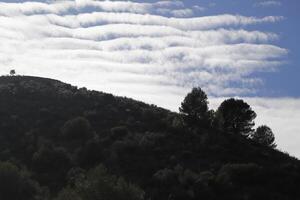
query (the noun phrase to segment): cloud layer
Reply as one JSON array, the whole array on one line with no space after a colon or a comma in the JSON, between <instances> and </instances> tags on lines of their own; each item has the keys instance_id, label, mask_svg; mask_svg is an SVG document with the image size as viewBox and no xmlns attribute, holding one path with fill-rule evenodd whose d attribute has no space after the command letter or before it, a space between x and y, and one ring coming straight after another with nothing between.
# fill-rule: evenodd
<instances>
[{"instance_id":1,"label":"cloud layer","mask_svg":"<svg viewBox=\"0 0 300 200\"><path fill-rule=\"evenodd\" d=\"M287 50L271 44L279 36L274 33L264 32L256 30L249 31L244 28L248 26L265 23L274 23L282 20L282 16L266 16L261 18L227 14L213 16L193 17L194 13L202 9L188 8L180 1L164 1L153 3L140 3L128 1L104 1L79 0L75 1L67 1L11 3L0 3L0 30L1 50L0 57L1 73L5 73L12 67L22 74L48 76L74 82L74 74L84 81L90 82L91 74L102 78L97 82L107 86L99 88L114 91L121 85L127 84L131 86L127 94L135 92L139 87L141 92L145 92L142 86L146 86L156 90L161 87L172 88L185 91L192 86L200 86L206 89L209 94L216 95L243 94L255 91L255 86L261 84L260 80L249 77L252 73L260 71L272 71L280 65L283 57L287 54Z\"/></svg>"},{"instance_id":2,"label":"cloud layer","mask_svg":"<svg viewBox=\"0 0 300 200\"><path fill-rule=\"evenodd\" d=\"M210 96L220 96L253 94L264 81L250 75L259 72L271 72L278 69L284 61L288 50L273 44L279 38L278 34L254 29L255 25L276 23L285 19L280 16L270 16L260 17L225 14L219 15L196 17L208 8L200 6L186 7L182 1L160 1L153 3L147 3L128 1L103 1L83 0L69 1L56 1L13 3L0 3L0 74L7 74L10 69L15 69L18 74L43 76L59 79L77 85L131 97L175 110L186 93L194 86L201 86ZM263 118L258 120L267 123L274 128L275 132L293 135L297 131L296 122L286 120L290 110L300 110L299 100L279 100L251 99L258 112ZM288 142L284 136L278 136L282 148L300 154L294 144L287 146ZM288 107L285 114L285 105L289 105L295 101L295 107ZM271 102L271 107L263 106L264 102ZM280 121L280 116L284 116L284 120Z\"/></svg>"}]
</instances>

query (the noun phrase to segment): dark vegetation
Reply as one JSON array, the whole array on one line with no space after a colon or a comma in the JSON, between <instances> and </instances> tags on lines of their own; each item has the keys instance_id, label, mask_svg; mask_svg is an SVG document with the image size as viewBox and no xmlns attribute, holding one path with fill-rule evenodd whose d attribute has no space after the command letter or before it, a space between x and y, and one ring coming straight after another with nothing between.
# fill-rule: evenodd
<instances>
[{"instance_id":1,"label":"dark vegetation","mask_svg":"<svg viewBox=\"0 0 300 200\"><path fill-rule=\"evenodd\" d=\"M290 200L300 199L300 161L276 149L274 134L268 126L260 126L257 130L253 129L256 114L246 102L236 99L225 100L216 111L209 110L207 95L199 88L194 88L186 97L181 106L179 114L154 106L130 99L76 87L58 81L34 77L8 76L0 77L0 199L7 200L122 200L190 200L194 199L251 200Z\"/></svg>"}]
</instances>

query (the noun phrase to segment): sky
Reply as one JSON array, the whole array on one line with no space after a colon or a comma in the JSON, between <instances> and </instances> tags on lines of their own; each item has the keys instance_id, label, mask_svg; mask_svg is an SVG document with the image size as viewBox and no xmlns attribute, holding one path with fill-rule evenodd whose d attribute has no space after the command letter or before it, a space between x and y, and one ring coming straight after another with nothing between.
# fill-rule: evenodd
<instances>
[{"instance_id":1,"label":"sky","mask_svg":"<svg viewBox=\"0 0 300 200\"><path fill-rule=\"evenodd\" d=\"M129 1L63 0L44 0L36 1L6 0L0 2L0 74L5 75L12 69L16 70L17 74L47 77L57 79L81 87L112 93L116 95L129 97L176 111L186 94L194 87L200 87L208 94L211 108L216 109L223 100L230 97L241 98L250 104L257 114L256 126L265 124L271 127L275 135L279 149L300 158L300 84L300 56L300 49L298 45L300 31L299 20L300 1L296 0L190 0L181 1L133 0Z\"/></svg>"}]
</instances>

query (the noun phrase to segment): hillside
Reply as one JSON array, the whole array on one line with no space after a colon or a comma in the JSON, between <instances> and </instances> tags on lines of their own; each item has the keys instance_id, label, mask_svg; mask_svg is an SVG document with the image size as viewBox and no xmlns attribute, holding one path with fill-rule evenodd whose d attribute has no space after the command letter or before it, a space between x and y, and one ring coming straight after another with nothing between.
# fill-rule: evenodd
<instances>
[{"instance_id":1,"label":"hillside","mask_svg":"<svg viewBox=\"0 0 300 200\"><path fill-rule=\"evenodd\" d=\"M80 88L51 79L25 76L2 76L0 82L0 199L67 199L83 200L110 199L141 199L164 200L199 199L246 200L273 199L271 200L300 199L300 164L299 160L277 150L257 143L238 134L230 134L217 128L214 123L212 127L202 126L192 127L184 122L181 115L156 106L126 98Z\"/></svg>"}]
</instances>

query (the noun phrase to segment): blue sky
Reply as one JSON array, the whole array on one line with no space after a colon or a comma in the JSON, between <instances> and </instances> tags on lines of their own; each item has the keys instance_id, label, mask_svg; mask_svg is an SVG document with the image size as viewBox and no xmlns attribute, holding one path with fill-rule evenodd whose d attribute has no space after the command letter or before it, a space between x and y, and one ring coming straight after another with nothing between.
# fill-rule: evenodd
<instances>
[{"instance_id":1,"label":"blue sky","mask_svg":"<svg viewBox=\"0 0 300 200\"><path fill-rule=\"evenodd\" d=\"M226 12L227 13L236 13L248 16L262 16L271 15L284 16L285 18L282 22L268 26L264 25L257 27L261 30L271 31L279 34L280 38L276 43L280 46L288 49L289 53L286 60L288 62L281 67L276 73L268 73L256 74L264 79L265 82L264 87L257 91L257 95L262 96L287 96L300 97L300 81L299 77L300 73L300 50L298 40L299 42L300 28L299 22L300 16L300 1L294 0L281 0L281 5L275 6L253 6L254 4L263 1L244 0L242 1L234 1L223 3L226 1L218 1L215 7L207 11L209 15ZM191 1L188 3L192 3L196 1Z\"/></svg>"},{"instance_id":2,"label":"blue sky","mask_svg":"<svg viewBox=\"0 0 300 200\"><path fill-rule=\"evenodd\" d=\"M237 14L248 16L256 16L260 17L272 15L279 16L284 16L285 19L281 22L269 25L268 24L258 25L247 27L248 31L252 29L257 30L271 31L276 33L279 35L280 39L275 42L278 46L285 48L289 50L286 60L286 63L281 66L275 73L255 73L254 76L262 77L265 85L255 92L257 93L248 96L288 97L300 97L300 54L299 40L300 32L300 1L296 0L285 0L273 1L274 2L280 2L280 5L271 5L267 6L257 5L262 2L271 2L271 1L255 0L244 0L240 1L236 0L231 1L219 0L214 1L208 0L203 0L199 1L195 0L188 0L183 2L189 6L198 5L205 7L213 2L215 6L211 6L202 13L198 13L198 16L214 15L226 13Z\"/></svg>"},{"instance_id":3,"label":"blue sky","mask_svg":"<svg viewBox=\"0 0 300 200\"><path fill-rule=\"evenodd\" d=\"M217 0L214 1L210 0L185 0L184 3L188 8L197 5L206 8L203 12L196 13L196 16L200 16L215 15L227 13L249 16L255 16L262 17L271 15L274 16L282 16L286 19L276 24L266 25L267 24L259 25L254 25L251 27L247 27L248 30L257 30L271 31L277 33L281 38L274 43L281 47L288 49L289 52L283 65L273 73L254 73L253 76L261 77L264 82L263 86L253 94L247 94L247 96L281 97L300 97L300 55L299 41L300 29L299 21L300 19L300 1L296 0L278 0L274 1L254 0L231 0L233 1ZM264 2L279 2L274 5L270 3L272 5L264 5ZM157 2L152 0L143 2Z\"/></svg>"},{"instance_id":4,"label":"blue sky","mask_svg":"<svg viewBox=\"0 0 300 200\"><path fill-rule=\"evenodd\" d=\"M299 18L300 2L296 0L228 0L211 1L207 0L163 1L154 0L148 1L126 1L66 0L54 1L50 0L30 1L0 1L0 74L7 74L11 69L15 69L17 74L38 76L54 78L81 87L98 90L137 99L176 111L185 95L195 86L201 87L209 94L210 106L215 109L225 98L234 97L245 99L257 113L256 125L267 124L273 129L279 148L300 158L300 129L299 125L300 113L300 92L299 88L300 60L299 38L300 33Z\"/></svg>"}]
</instances>

